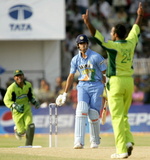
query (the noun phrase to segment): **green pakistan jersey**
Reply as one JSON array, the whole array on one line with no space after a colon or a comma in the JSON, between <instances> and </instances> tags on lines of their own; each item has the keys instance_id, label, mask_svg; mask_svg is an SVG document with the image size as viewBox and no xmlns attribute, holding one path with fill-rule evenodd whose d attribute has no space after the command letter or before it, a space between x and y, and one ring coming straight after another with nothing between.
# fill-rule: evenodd
<instances>
[{"instance_id":1,"label":"green pakistan jersey","mask_svg":"<svg viewBox=\"0 0 150 160\"><path fill-rule=\"evenodd\" d=\"M137 44L139 35L140 33L140 29L138 25L136 24L134 24L128 36L125 40L111 41L105 42L104 38L100 32L97 29L94 37L99 45L100 45L107 51L108 57L108 64L107 71L106 73L107 77L116 76L132 76L133 72L133 64L132 66L133 61L134 51Z\"/></svg>"},{"instance_id":2,"label":"green pakistan jersey","mask_svg":"<svg viewBox=\"0 0 150 160\"><path fill-rule=\"evenodd\" d=\"M7 90L4 100L5 103L8 108L11 108L12 104L15 102L19 104L24 104L24 110L29 110L31 108L29 102L33 97L32 89L31 84L30 82L26 81L25 80L23 87L24 88L20 88L16 83L17 82L13 82L7 89Z\"/></svg>"}]
</instances>

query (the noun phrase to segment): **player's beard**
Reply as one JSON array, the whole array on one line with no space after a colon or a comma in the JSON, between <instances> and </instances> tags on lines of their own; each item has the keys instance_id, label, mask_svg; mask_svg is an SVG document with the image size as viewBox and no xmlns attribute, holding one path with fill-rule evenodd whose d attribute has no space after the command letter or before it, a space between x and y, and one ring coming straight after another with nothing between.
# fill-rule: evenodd
<instances>
[{"instance_id":1,"label":"player's beard","mask_svg":"<svg viewBox=\"0 0 150 160\"><path fill-rule=\"evenodd\" d=\"M24 82L24 78L22 77L17 77L15 80L17 84L21 87L23 86Z\"/></svg>"},{"instance_id":2,"label":"player's beard","mask_svg":"<svg viewBox=\"0 0 150 160\"><path fill-rule=\"evenodd\" d=\"M87 51L88 47L89 46L84 46L79 49L82 53L85 53Z\"/></svg>"}]
</instances>

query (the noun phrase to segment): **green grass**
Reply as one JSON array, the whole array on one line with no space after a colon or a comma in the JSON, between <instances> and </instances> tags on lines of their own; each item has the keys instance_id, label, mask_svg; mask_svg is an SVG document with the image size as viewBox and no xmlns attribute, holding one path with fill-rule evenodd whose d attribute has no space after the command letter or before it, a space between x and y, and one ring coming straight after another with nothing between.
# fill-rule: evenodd
<instances>
[{"instance_id":1,"label":"green grass","mask_svg":"<svg viewBox=\"0 0 150 160\"><path fill-rule=\"evenodd\" d=\"M11 148L15 147L22 146L25 144L25 139L23 136L22 140L16 140L16 137L15 139L14 135L7 135L3 136L0 136L0 148ZM67 134L69 135L63 134L57 136L58 142L58 147L73 147L74 135L72 134ZM44 135L40 134L42 135L35 135L34 141L33 145L39 145L43 147L49 147L49 135ZM101 146L114 146L114 138L112 134L102 134L101 137ZM85 138L85 146L89 146L90 145L89 140L89 135L86 135ZM53 147L54 145L54 140L55 136L52 137Z\"/></svg>"},{"instance_id":2,"label":"green grass","mask_svg":"<svg viewBox=\"0 0 150 160\"><path fill-rule=\"evenodd\" d=\"M16 138L12 135L8 135L0 136L0 160L80 160L96 159L103 160L108 160L111 153L115 151L114 137L113 134L101 134L101 143L99 149L95 150L90 149L89 146L90 146L89 139L89 135L86 135L85 140L85 149L81 150L74 150L73 147L74 135L72 134L61 134L63 135L58 135L58 147L49 148L49 135L35 135L34 142L33 146L34 145L39 145L43 147L41 148L17 148L20 146L24 146L25 142L25 137L21 140L16 140ZM150 142L150 134L134 134L135 144L136 148L137 146L137 151L140 147L140 146L144 147L142 154L146 149L149 150ZM99 159L100 154L103 154L103 159ZM90 156L93 154L93 155L92 159ZM146 160L148 159L143 159L141 156L142 160ZM106 153L106 158L105 156Z\"/></svg>"},{"instance_id":3,"label":"green grass","mask_svg":"<svg viewBox=\"0 0 150 160\"><path fill-rule=\"evenodd\" d=\"M13 136L15 135L3 135L5 136L0 136L0 148L11 148L20 146L24 146L25 140L24 136L22 139L23 140L15 140L17 139ZM72 134L62 134L57 136L58 142L58 147L73 147L74 135ZM136 146L150 146L150 134L134 134L134 138ZM42 135L35 135L34 141L33 145L39 145L43 147L49 147L49 135L44 135L40 134ZM101 146L105 147L110 146L114 146L114 138L113 134L101 134ZM89 135L86 135L85 140L85 146L89 146L90 145L89 140ZM53 146L54 144L54 139L55 137L53 135Z\"/></svg>"}]
</instances>

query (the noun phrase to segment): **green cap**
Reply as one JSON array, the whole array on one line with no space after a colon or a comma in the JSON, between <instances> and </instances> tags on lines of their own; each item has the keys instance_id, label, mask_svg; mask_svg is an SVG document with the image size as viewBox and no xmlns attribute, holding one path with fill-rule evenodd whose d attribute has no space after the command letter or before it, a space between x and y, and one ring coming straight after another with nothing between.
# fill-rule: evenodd
<instances>
[{"instance_id":1,"label":"green cap","mask_svg":"<svg viewBox=\"0 0 150 160\"><path fill-rule=\"evenodd\" d=\"M24 74L22 70L15 70L14 72L14 76L21 75L23 75Z\"/></svg>"}]
</instances>

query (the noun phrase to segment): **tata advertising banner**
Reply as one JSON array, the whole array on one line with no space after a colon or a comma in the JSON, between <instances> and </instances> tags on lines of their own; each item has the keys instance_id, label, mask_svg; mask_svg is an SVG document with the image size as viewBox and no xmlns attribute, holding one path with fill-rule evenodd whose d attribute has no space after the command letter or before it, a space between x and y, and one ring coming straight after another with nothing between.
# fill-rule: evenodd
<instances>
[{"instance_id":1,"label":"tata advertising banner","mask_svg":"<svg viewBox=\"0 0 150 160\"><path fill-rule=\"evenodd\" d=\"M65 0L1 0L0 7L0 23L1 21L0 28L0 40L37 40L53 40L64 39L65 37Z\"/></svg>"},{"instance_id":2,"label":"tata advertising banner","mask_svg":"<svg viewBox=\"0 0 150 160\"><path fill-rule=\"evenodd\" d=\"M131 106L128 116L129 118L129 122L131 126L131 131L134 132L150 132L150 105L143 105L139 106ZM58 107L58 132L61 133L73 133L74 131L75 117L75 110L71 107L73 106L65 106L61 107ZM47 107L48 108L33 109L35 108L32 109L33 113L33 120L35 124L36 128L35 133L42 133L47 134L49 133L50 121L49 112L49 108ZM10 134L14 133L13 126L14 128L14 123L12 119L12 115L10 110L9 109L5 107L1 107L0 110L0 134ZM101 129L101 133L111 133L113 132L112 127L110 113L108 112L105 125L101 125L100 127ZM54 109L52 119L53 128L51 129L54 129L55 124L54 113ZM86 129L86 133L90 132L89 131L88 120L87 122Z\"/></svg>"}]
</instances>

